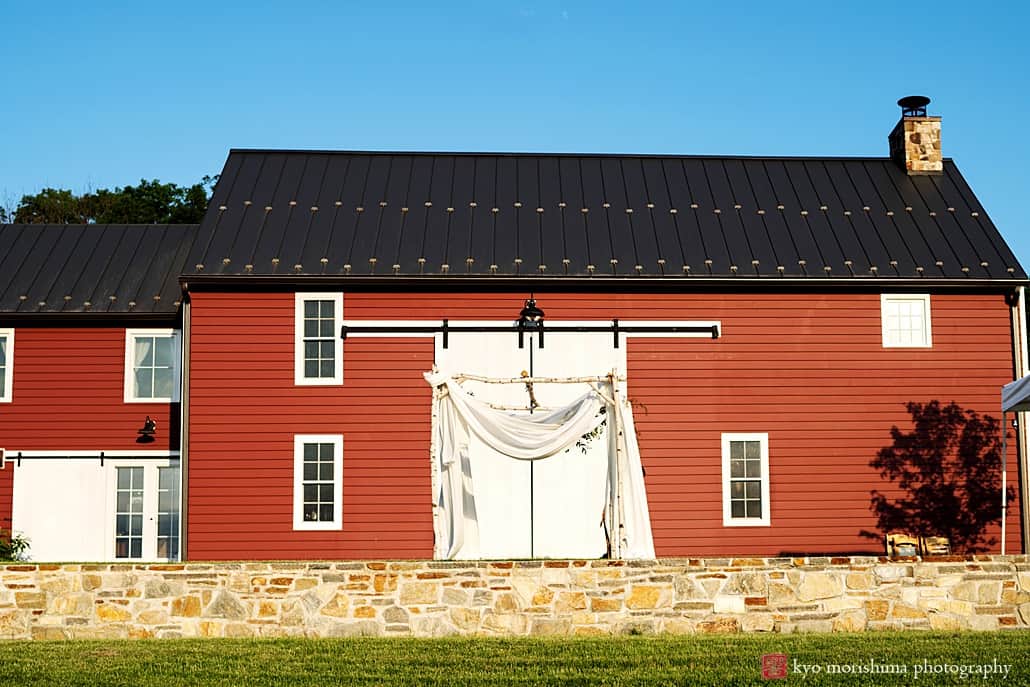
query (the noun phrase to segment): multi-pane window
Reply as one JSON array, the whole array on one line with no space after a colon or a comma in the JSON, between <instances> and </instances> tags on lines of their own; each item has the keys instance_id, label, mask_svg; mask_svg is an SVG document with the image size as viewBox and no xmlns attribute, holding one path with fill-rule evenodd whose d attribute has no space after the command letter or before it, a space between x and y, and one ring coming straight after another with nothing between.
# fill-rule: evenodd
<instances>
[{"instance_id":1,"label":"multi-pane window","mask_svg":"<svg viewBox=\"0 0 1030 687\"><path fill-rule=\"evenodd\" d=\"M143 545L144 467L117 467L116 473L115 551L115 558L141 558Z\"/></svg>"},{"instance_id":2,"label":"multi-pane window","mask_svg":"<svg viewBox=\"0 0 1030 687\"><path fill-rule=\"evenodd\" d=\"M158 558L173 560L177 560L179 555L179 467L158 467L158 500L156 554Z\"/></svg>"},{"instance_id":3,"label":"multi-pane window","mask_svg":"<svg viewBox=\"0 0 1030 687\"><path fill-rule=\"evenodd\" d=\"M13 329L0 329L0 402L10 402L12 399L12 377L13 343L14 333Z\"/></svg>"},{"instance_id":4,"label":"multi-pane window","mask_svg":"<svg viewBox=\"0 0 1030 687\"><path fill-rule=\"evenodd\" d=\"M335 374L335 325L334 302L330 300L304 300L304 377L309 378L333 378Z\"/></svg>"},{"instance_id":5,"label":"multi-pane window","mask_svg":"<svg viewBox=\"0 0 1030 687\"><path fill-rule=\"evenodd\" d=\"M343 437L339 435L297 435L295 439L295 474L294 529L340 529L342 525L341 511L342 505L342 449Z\"/></svg>"},{"instance_id":6,"label":"multi-pane window","mask_svg":"<svg viewBox=\"0 0 1030 687\"><path fill-rule=\"evenodd\" d=\"M129 330L127 334L126 355L126 390L125 401L130 402L170 401L176 400L178 344L178 338L172 330Z\"/></svg>"},{"instance_id":7,"label":"multi-pane window","mask_svg":"<svg viewBox=\"0 0 1030 687\"><path fill-rule=\"evenodd\" d=\"M881 318L883 347L931 347L930 304L929 295L900 295L882 294L881 299Z\"/></svg>"},{"instance_id":8,"label":"multi-pane window","mask_svg":"<svg viewBox=\"0 0 1030 687\"><path fill-rule=\"evenodd\" d=\"M314 294L298 293L296 297L295 331L296 335L296 383L302 385L329 385L342 383L342 340L339 335L342 322L342 294Z\"/></svg>"},{"instance_id":9,"label":"multi-pane window","mask_svg":"<svg viewBox=\"0 0 1030 687\"><path fill-rule=\"evenodd\" d=\"M722 438L723 466L723 512L725 525L769 525L769 513L768 434L724 434Z\"/></svg>"}]
</instances>

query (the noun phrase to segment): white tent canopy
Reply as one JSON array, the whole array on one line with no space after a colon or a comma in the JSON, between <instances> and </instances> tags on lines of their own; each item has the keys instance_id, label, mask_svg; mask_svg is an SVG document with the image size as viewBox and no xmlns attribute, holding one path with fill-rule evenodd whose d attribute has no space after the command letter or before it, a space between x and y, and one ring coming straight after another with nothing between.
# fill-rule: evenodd
<instances>
[{"instance_id":1,"label":"white tent canopy","mask_svg":"<svg viewBox=\"0 0 1030 687\"><path fill-rule=\"evenodd\" d=\"M1018 380L1009 383L1003 386L1001 396L1003 412L1011 412L1030 411L1030 374Z\"/></svg>"},{"instance_id":2,"label":"white tent canopy","mask_svg":"<svg viewBox=\"0 0 1030 687\"><path fill-rule=\"evenodd\" d=\"M599 555L604 550L604 532L600 526L603 511L613 557L653 559L654 549L641 464L630 404L623 398L614 376L595 378L587 392L560 408L533 414L517 414L494 407L462 388L459 376L433 371L424 374L434 391L432 456L434 463L436 551L439 558L489 558L496 549L487 539L504 535L503 521L512 519L511 502L506 500L511 461L564 461L567 483L551 485L550 498L563 503L537 505L547 520L540 531L551 537L551 556ZM574 446L585 435L599 428L605 418L613 419L601 451L577 451ZM527 380L510 380L523 385Z\"/></svg>"},{"instance_id":3,"label":"white tent canopy","mask_svg":"<svg viewBox=\"0 0 1030 687\"><path fill-rule=\"evenodd\" d=\"M1001 511L1002 515L1001 526L1001 552L1004 556L1006 550L1007 516L1007 436L1008 432L1007 413L1030 411L1030 374L1003 386L1001 392L1002 420L1002 458Z\"/></svg>"}]
</instances>

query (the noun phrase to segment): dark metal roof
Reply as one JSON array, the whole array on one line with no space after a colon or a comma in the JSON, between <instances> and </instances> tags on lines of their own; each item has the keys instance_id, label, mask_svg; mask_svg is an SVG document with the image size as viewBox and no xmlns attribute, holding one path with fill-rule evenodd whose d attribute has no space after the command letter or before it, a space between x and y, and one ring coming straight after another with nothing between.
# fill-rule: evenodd
<instances>
[{"instance_id":1,"label":"dark metal roof","mask_svg":"<svg viewBox=\"0 0 1030 687\"><path fill-rule=\"evenodd\" d=\"M710 280L753 278L863 280L1023 280L1027 276L952 161L946 159L942 176L909 176L887 158L783 158L610 155L405 153L235 150L228 157L185 271L189 278L252 277L287 279L317 276L340 278L420 277L509 278L591 277L595 278L670 277Z\"/></svg>"},{"instance_id":2,"label":"dark metal roof","mask_svg":"<svg viewBox=\"0 0 1030 687\"><path fill-rule=\"evenodd\" d=\"M13 225L0 225L0 317L64 314L87 316L174 316L180 304L181 290L178 279L198 234L198 225Z\"/></svg>"}]
</instances>

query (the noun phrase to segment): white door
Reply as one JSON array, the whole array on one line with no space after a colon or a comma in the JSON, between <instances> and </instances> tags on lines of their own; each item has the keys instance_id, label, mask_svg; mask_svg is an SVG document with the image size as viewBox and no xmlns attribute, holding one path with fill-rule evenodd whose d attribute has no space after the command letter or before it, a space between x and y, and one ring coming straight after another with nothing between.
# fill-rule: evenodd
<instances>
[{"instance_id":1,"label":"white door","mask_svg":"<svg viewBox=\"0 0 1030 687\"><path fill-rule=\"evenodd\" d=\"M33 456L26 455L20 465L10 460L6 469L14 469L12 521L15 530L24 533L30 540L29 557L38 561L177 560L179 547L179 481L177 461L166 457L141 459L106 457L102 465L97 453L73 455L56 452L36 452Z\"/></svg>"},{"instance_id":2,"label":"white door","mask_svg":"<svg viewBox=\"0 0 1030 687\"><path fill-rule=\"evenodd\" d=\"M608 439L605 426L593 437L555 456L535 461L516 460L495 451L471 434L469 451L472 458L472 480L478 528L478 548L468 545L457 553L456 558L482 558L601 557L608 549L601 515L607 499ZM521 350L516 333L451 333L447 350L442 348L441 338L437 336L437 365L448 373L467 373L496 378L519 378L523 372L538 377L602 376L613 369L624 370L624 349L614 349L610 335L573 333L545 334L545 347L541 350L537 336L526 336ZM462 385L476 397L495 405L528 412L529 394L525 384L496 384L468 381ZM562 407L589 390L586 384L537 383L532 392L542 408Z\"/></svg>"}]
</instances>

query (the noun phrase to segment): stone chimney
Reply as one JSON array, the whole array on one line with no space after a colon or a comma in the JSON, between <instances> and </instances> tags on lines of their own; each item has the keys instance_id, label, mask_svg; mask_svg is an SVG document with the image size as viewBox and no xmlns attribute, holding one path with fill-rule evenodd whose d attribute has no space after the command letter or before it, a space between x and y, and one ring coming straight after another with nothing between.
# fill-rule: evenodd
<instances>
[{"instance_id":1,"label":"stone chimney","mask_svg":"<svg viewBox=\"0 0 1030 687\"><path fill-rule=\"evenodd\" d=\"M902 109L902 117L889 136L890 157L911 175L931 175L943 173L943 160L941 148L941 118L937 116L926 116L926 105L930 103L930 99L924 96L909 96L899 100L898 104Z\"/></svg>"}]
</instances>

